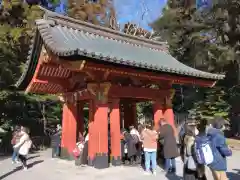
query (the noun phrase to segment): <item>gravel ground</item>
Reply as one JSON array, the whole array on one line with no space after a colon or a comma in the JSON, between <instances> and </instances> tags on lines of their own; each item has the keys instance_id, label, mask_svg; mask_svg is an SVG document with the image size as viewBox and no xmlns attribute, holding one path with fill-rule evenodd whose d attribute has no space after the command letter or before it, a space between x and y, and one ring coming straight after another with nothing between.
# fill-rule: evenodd
<instances>
[{"instance_id":1,"label":"gravel ground","mask_svg":"<svg viewBox=\"0 0 240 180\"><path fill-rule=\"evenodd\" d=\"M27 171L23 171L18 164L12 165L10 158L0 159L0 180L13 180L17 179L24 180L67 180L65 179L74 180L85 179L92 180L96 179L101 180L112 180L113 177L116 180L143 180L147 179L178 180L182 179L182 163L180 159L177 159L177 176L167 176L162 172L160 167L158 168L156 176L145 176L141 167L126 167L122 166L118 167L111 167L107 169L102 170L98 170L91 167L76 167L72 161L68 161L57 159L51 159L51 153L49 149L48 151L40 152L39 153L30 155L28 160L29 168ZM228 164L229 170L228 174L230 180L240 180L240 168L239 164L240 156L240 151L234 151L233 156L228 159ZM207 171L207 176L208 180L212 180L211 172Z\"/></svg>"}]
</instances>

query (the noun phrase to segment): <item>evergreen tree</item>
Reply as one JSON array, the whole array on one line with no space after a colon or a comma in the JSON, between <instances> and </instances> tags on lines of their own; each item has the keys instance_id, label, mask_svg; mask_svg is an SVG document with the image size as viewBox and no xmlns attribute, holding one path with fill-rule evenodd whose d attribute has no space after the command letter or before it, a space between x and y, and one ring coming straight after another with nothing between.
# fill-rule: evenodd
<instances>
[{"instance_id":1,"label":"evergreen tree","mask_svg":"<svg viewBox=\"0 0 240 180\"><path fill-rule=\"evenodd\" d=\"M208 90L204 89L199 90L200 97L201 96L202 96L201 100L200 100L195 103L194 104L194 108L193 108L190 110L189 111L190 115L198 120L210 120L217 116L219 116L224 118L227 120L229 120L229 114L230 106L228 102L228 97L225 90L223 88L215 87L217 88L206 89Z\"/></svg>"},{"instance_id":2,"label":"evergreen tree","mask_svg":"<svg viewBox=\"0 0 240 180\"><path fill-rule=\"evenodd\" d=\"M93 23L93 24L100 25L111 28L115 29L117 28L116 19L115 13L112 0L101 0L97 1L93 0L69 0L68 3L68 15L73 18Z\"/></svg>"},{"instance_id":3,"label":"evergreen tree","mask_svg":"<svg viewBox=\"0 0 240 180\"><path fill-rule=\"evenodd\" d=\"M199 117L207 119L217 115L221 115L227 118L229 108L229 99L234 91L228 91L228 89L236 86L239 69L239 51L240 29L239 31L240 23L240 9L238 8L240 5L240 1L234 0L222 0L206 1L206 4L201 4L202 1L189 0L185 1L172 0L168 0L167 7L164 9L163 14L152 26L155 30L162 34L162 37L169 43L170 53L180 61L195 68L212 72L226 72L227 77L225 81L219 82L217 85L224 87L228 87L220 90L215 88L211 89L205 89L202 97L195 92L195 88L184 97L185 103L190 105L192 100L193 99L188 97L192 95L197 102L193 107L192 112L198 112ZM176 94L176 98L180 98L180 94ZM191 102L186 102L188 98ZM187 109L191 109L189 105ZM183 87L184 91L187 88Z\"/></svg>"}]
</instances>

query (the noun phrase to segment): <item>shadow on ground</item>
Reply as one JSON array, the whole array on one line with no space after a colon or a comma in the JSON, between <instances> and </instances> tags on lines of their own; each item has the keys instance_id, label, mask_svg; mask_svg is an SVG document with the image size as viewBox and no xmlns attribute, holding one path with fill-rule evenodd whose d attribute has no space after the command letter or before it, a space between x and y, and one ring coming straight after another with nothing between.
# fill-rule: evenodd
<instances>
[{"instance_id":1,"label":"shadow on ground","mask_svg":"<svg viewBox=\"0 0 240 180\"><path fill-rule=\"evenodd\" d=\"M1 180L21 170L22 170L22 166L18 166L20 167L17 167L11 171L7 173L0 176L0 180ZM35 161L29 164L28 163L28 168L32 168L34 165L39 164L43 162L43 160L37 160L39 161Z\"/></svg>"},{"instance_id":2,"label":"shadow on ground","mask_svg":"<svg viewBox=\"0 0 240 180\"><path fill-rule=\"evenodd\" d=\"M230 180L240 180L240 169L234 169L232 170L236 172L227 172L227 175Z\"/></svg>"},{"instance_id":3,"label":"shadow on ground","mask_svg":"<svg viewBox=\"0 0 240 180\"><path fill-rule=\"evenodd\" d=\"M173 173L169 173L165 175L168 180L182 180L183 178Z\"/></svg>"},{"instance_id":4,"label":"shadow on ground","mask_svg":"<svg viewBox=\"0 0 240 180\"><path fill-rule=\"evenodd\" d=\"M40 157L39 153L38 155L36 155L28 157L28 160L33 159L39 157Z\"/></svg>"}]
</instances>

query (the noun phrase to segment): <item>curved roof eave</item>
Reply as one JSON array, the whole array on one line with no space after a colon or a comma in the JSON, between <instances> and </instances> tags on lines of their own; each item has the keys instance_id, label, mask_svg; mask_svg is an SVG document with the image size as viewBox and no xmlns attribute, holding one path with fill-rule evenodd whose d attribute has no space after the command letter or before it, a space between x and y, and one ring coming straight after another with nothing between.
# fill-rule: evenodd
<instances>
[{"instance_id":1,"label":"curved roof eave","mask_svg":"<svg viewBox=\"0 0 240 180\"><path fill-rule=\"evenodd\" d=\"M31 81L31 79L32 79L36 69L40 55L43 43L43 41L38 30L37 29L35 35L33 38L32 44L30 47L27 59L25 66L25 68L21 76L16 83L15 86L18 90L25 90Z\"/></svg>"}]
</instances>

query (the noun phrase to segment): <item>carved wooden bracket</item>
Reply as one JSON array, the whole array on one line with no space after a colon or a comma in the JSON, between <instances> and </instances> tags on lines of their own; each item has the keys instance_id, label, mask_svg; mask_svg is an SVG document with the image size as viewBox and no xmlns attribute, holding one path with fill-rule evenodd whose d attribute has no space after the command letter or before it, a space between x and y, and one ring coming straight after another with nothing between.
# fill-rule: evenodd
<instances>
[{"instance_id":1,"label":"carved wooden bracket","mask_svg":"<svg viewBox=\"0 0 240 180\"><path fill-rule=\"evenodd\" d=\"M61 94L58 95L59 100L63 103L68 103L76 105L77 103L78 96L78 92L73 93Z\"/></svg>"},{"instance_id":2,"label":"carved wooden bracket","mask_svg":"<svg viewBox=\"0 0 240 180\"><path fill-rule=\"evenodd\" d=\"M111 85L111 83L106 82L104 83L88 83L87 88L90 93L94 96L95 96L96 100L100 102L101 103L106 103L108 100L108 93L110 89Z\"/></svg>"},{"instance_id":3,"label":"carved wooden bracket","mask_svg":"<svg viewBox=\"0 0 240 180\"><path fill-rule=\"evenodd\" d=\"M78 60L76 61L67 61L61 62L61 65L64 67L69 69L73 71L79 71L83 70L84 66L85 68L86 61L84 60Z\"/></svg>"}]
</instances>

